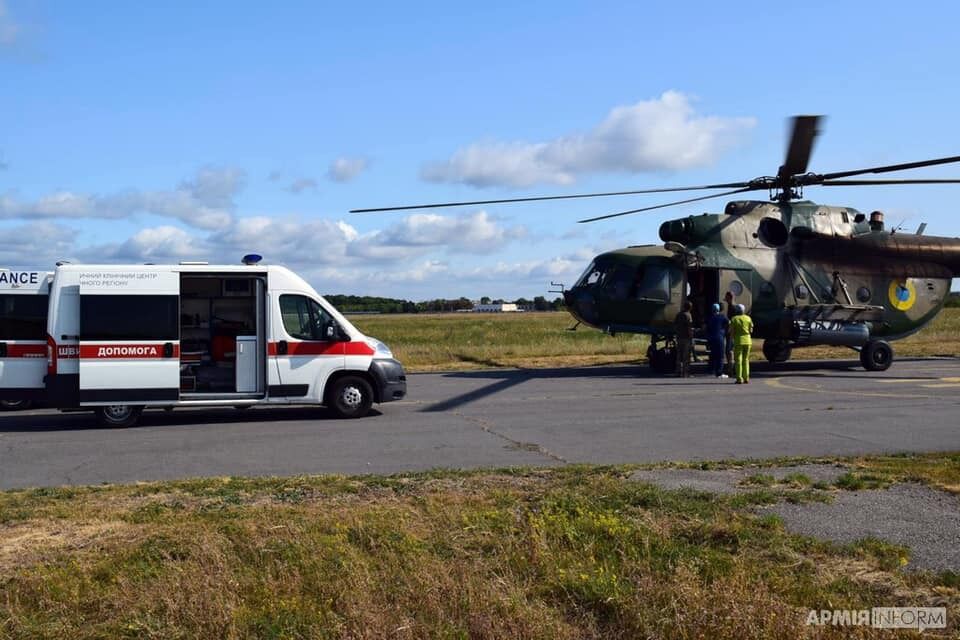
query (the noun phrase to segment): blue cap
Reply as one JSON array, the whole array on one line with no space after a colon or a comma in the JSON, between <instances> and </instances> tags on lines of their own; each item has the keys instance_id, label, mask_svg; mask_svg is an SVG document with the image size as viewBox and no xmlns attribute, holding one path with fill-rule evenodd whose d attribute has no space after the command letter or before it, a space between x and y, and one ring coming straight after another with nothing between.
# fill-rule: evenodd
<instances>
[{"instance_id":1,"label":"blue cap","mask_svg":"<svg viewBox=\"0 0 960 640\"><path fill-rule=\"evenodd\" d=\"M713 311L715 312L719 312L720 310L720 306L718 303L714 303L712 306Z\"/></svg>"}]
</instances>

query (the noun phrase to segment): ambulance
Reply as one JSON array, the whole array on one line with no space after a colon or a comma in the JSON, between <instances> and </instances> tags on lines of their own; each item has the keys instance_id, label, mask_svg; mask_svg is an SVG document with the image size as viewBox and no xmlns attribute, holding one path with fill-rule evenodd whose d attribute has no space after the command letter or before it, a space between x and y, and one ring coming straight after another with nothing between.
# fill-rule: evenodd
<instances>
[{"instance_id":1,"label":"ambulance","mask_svg":"<svg viewBox=\"0 0 960 640\"><path fill-rule=\"evenodd\" d=\"M44 396L45 388L47 345L46 336L48 296L53 273L45 271L24 271L0 269L0 409L26 409Z\"/></svg>"},{"instance_id":2,"label":"ambulance","mask_svg":"<svg viewBox=\"0 0 960 640\"><path fill-rule=\"evenodd\" d=\"M135 424L145 407L246 407L257 405L321 404L343 419L365 416L373 404L399 400L407 394L404 369L385 344L360 332L302 278L282 266L260 264L260 256L250 255L239 265L209 265L205 263L182 263L178 265L58 265L52 280L47 327L46 404L62 409L92 409L104 425L121 427Z\"/></svg>"}]
</instances>

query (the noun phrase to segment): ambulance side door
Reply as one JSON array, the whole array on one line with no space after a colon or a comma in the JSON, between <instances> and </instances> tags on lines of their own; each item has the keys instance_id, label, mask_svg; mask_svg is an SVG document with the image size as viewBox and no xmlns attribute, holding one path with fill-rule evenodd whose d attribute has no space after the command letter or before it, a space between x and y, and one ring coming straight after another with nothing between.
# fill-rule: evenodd
<instances>
[{"instance_id":1,"label":"ambulance side door","mask_svg":"<svg viewBox=\"0 0 960 640\"><path fill-rule=\"evenodd\" d=\"M179 399L180 368L179 353L179 273L167 271L141 271L116 269L109 272L80 273L79 396L81 406L124 404L142 405L171 403Z\"/></svg>"},{"instance_id":2,"label":"ambulance side door","mask_svg":"<svg viewBox=\"0 0 960 640\"><path fill-rule=\"evenodd\" d=\"M300 293L275 291L270 294L277 297L277 303L273 307L273 337L268 348L269 357L275 364L280 384L270 386L268 390L271 398L283 397L292 402L322 402L325 383L331 374L345 367L345 342L339 339L335 320L316 300Z\"/></svg>"}]
</instances>

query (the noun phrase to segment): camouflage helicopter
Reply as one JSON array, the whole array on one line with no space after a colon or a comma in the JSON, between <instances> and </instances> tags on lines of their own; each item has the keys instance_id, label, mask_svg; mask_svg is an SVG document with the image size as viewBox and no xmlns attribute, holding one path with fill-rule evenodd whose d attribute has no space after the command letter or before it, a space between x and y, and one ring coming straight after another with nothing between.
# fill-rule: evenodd
<instances>
[{"instance_id":1,"label":"camouflage helicopter","mask_svg":"<svg viewBox=\"0 0 960 640\"><path fill-rule=\"evenodd\" d=\"M671 206L754 191L768 191L769 200L734 200L727 203L722 214L705 214L666 221L658 229L663 245L631 246L597 255L574 285L563 293L567 308L577 321L613 334L623 332L650 334L649 365L664 374L675 368L673 320L686 300L692 302L695 324L702 326L709 306L731 293L736 303L744 304L754 321L754 336L763 339L763 355L771 362L787 362L794 347L819 345L846 346L859 352L861 364L869 371L887 370L895 357L890 342L911 335L931 321L943 307L953 277L960 276L960 238L923 236L924 224L914 234L885 229L884 216L879 210L866 215L851 207L822 205L802 199L804 187L960 183L954 179L847 179L854 177L960 162L960 156L823 174L806 171L819 128L820 116L794 117L786 158L776 174L742 182L616 192L534 197L355 210L361 212L718 189L724 192L580 220L592 222Z\"/></svg>"}]
</instances>

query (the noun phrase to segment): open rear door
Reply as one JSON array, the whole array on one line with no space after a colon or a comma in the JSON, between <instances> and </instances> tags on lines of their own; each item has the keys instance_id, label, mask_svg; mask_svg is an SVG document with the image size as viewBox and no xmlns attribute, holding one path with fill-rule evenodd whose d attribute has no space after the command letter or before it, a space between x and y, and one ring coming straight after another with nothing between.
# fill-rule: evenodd
<instances>
[{"instance_id":1,"label":"open rear door","mask_svg":"<svg viewBox=\"0 0 960 640\"><path fill-rule=\"evenodd\" d=\"M94 269L80 274L80 343L79 384L80 404L84 406L126 404L140 405L168 403L179 399L179 273L148 267L134 269Z\"/></svg>"}]
</instances>

